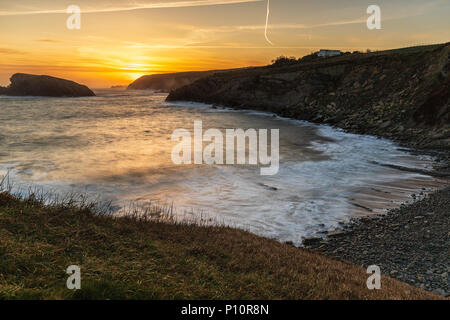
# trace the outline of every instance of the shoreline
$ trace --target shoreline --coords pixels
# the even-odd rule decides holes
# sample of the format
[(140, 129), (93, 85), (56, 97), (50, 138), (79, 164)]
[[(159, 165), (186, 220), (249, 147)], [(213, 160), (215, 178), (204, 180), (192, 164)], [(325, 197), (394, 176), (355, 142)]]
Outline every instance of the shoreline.
[[(306, 249), (343, 261), (367, 267), (373, 263), (369, 260), (375, 260), (379, 253), (376, 249), (383, 239), (366, 231), (373, 226), (375, 232), (387, 232), (389, 225), (394, 225), (396, 229), (390, 231), (388, 244), (383, 243), (384, 251), (389, 250), (389, 246), (397, 250), (402, 244), (401, 239), (394, 238), (407, 214), (413, 215), (412, 219), (406, 221), (405, 241), (410, 243), (411, 250), (406, 253), (395, 251), (394, 262), (387, 258), (384, 268), (381, 264), (382, 273), (417, 287), (445, 297), (450, 297), (449, 275), (450, 271), (450, 249), (447, 249), (447, 255), (442, 254), (442, 258), (447, 258), (438, 276), (423, 268), (429, 266), (426, 260), (436, 258), (439, 253), (431, 250), (427, 257), (423, 259), (428, 252), (423, 249), (415, 255), (414, 249), (422, 247), (422, 239), (428, 244), (433, 244), (434, 239), (445, 239), (442, 253), (445, 253), (445, 245), (450, 248), (450, 232), (445, 230), (450, 230), (450, 213), (445, 214), (445, 210), (450, 211), (450, 179), (449, 184), (426, 195), (424, 199), (416, 201), (411, 204), (401, 204), (399, 208), (390, 209), (386, 214), (353, 218), (350, 222), (345, 224), (336, 232), (327, 232), (328, 238), (307, 238), (302, 241)], [(425, 174), (446, 179), (450, 176), (450, 151), (445, 147), (438, 147), (429, 148), (427, 144), (416, 144), (416, 134), (408, 135), (397, 131), (380, 134), (380, 128), (362, 130), (355, 126), (342, 127), (325, 121), (306, 121), (319, 125), (327, 125), (354, 134), (369, 135), (394, 142), (400, 147), (408, 148), (410, 152), (420, 155), (431, 155), (437, 159), (432, 171), (412, 170), (406, 168), (393, 166), (394, 169)], [(426, 221), (434, 232), (438, 229), (442, 231), (421, 239), (420, 232), (421, 221)], [(437, 215), (427, 220), (414, 217), (420, 217), (419, 210), (426, 212), (439, 211), (443, 214)], [(411, 267), (406, 268), (409, 254), (416, 260), (416, 270), (410, 270)], [(368, 250), (359, 251), (361, 248), (371, 248), (373, 259), (363, 253)], [(277, 112), (272, 110), (271, 113), (281, 117), (287, 117), (281, 112)], [(444, 205), (440, 208), (436, 201)], [(388, 252), (382, 252), (392, 258)], [(380, 240), (374, 242), (370, 243), (373, 239)], [(287, 119), (299, 120), (303, 119), (291, 118)], [(228, 108), (239, 109), (227, 106), (223, 106)]]
[(415, 149), (430, 150), (448, 162), (450, 153), (450, 99), (450, 42), (439, 45), (404, 48), (360, 55), (356, 54), (285, 65), (271, 65), (259, 68), (218, 73), (208, 77), (202, 78), (191, 84), (171, 91), (166, 101), (192, 101), (226, 106), (236, 109), (249, 109), (275, 113), (279, 116), (321, 124), (326, 124), (343, 129), (347, 132), (372, 135), (385, 138)]
[(339, 260), (367, 267), (374, 264), (380, 266), (382, 273), (409, 284), (445, 297), (450, 297), (449, 275), (450, 271), (450, 210), (450, 185), (442, 189), (431, 193), (423, 199), (408, 205), (403, 205), (399, 208), (391, 210), (386, 214), (370, 217), (355, 218), (352, 222), (344, 225), (341, 232), (329, 233), (327, 239), (315, 238), (304, 239), (303, 243), (307, 249), (313, 252), (318, 252)]
[[(349, 223), (343, 225), (342, 232), (328, 233), (328, 239), (316, 238), (304, 239), (304, 246), (313, 252), (318, 252), (332, 258), (366, 267), (376, 263), (372, 261), (383, 258), (384, 262), (378, 262), (383, 274), (444, 297), (450, 297), (449, 275), (450, 271), (450, 219), (450, 188), (448, 185), (430, 193), (423, 199), (407, 205), (403, 204), (398, 208), (390, 210), (385, 214), (372, 217), (356, 217)], [(430, 155), (436, 157), (436, 164), (431, 172), (415, 171), (408, 168), (398, 167), (394, 169), (426, 174), (443, 178), (447, 180), (450, 175), (450, 153), (447, 145), (433, 145), (433, 141), (428, 138), (428, 133), (424, 138), (418, 139), (425, 129), (411, 129), (407, 132), (400, 130), (387, 131), (379, 127), (361, 129), (360, 124), (356, 125), (352, 122), (347, 126), (341, 126), (325, 121), (313, 121), (290, 116), (279, 110), (260, 110), (256, 108), (244, 108), (199, 101), (198, 102), (211, 104), (213, 108), (224, 107), (237, 110), (244, 109), (269, 112), (278, 116), (298, 120), (305, 120), (314, 124), (325, 125), (344, 130), (349, 133), (368, 135), (393, 141), (400, 147), (408, 148), (410, 152), (420, 155)], [(439, 215), (426, 216), (427, 212), (439, 212)], [(398, 238), (399, 235), (404, 236), (403, 240)], [(436, 249), (435, 244), (441, 246)], [(422, 235), (425, 229), (426, 235)], [(436, 270), (432, 269), (437, 265)]]
[[(369, 259), (372, 252), (369, 252), (369, 257), (365, 256), (366, 260), (348, 259), (347, 256), (351, 257), (359, 258), (360, 256), (355, 255), (354, 249), (358, 253), (364, 252), (364, 250), (358, 250), (366, 245), (365, 240), (367, 233), (361, 232), (355, 227), (362, 224), (366, 221), (376, 221), (375, 226), (380, 221), (389, 221), (389, 217), (393, 214), (390, 213), (383, 215), (381, 219), (379, 215), (372, 218), (368, 217), (356, 218), (357, 221), (350, 225), (345, 227), (346, 228), (352, 227), (352, 230), (346, 230), (346, 232), (341, 233), (333, 235), (329, 233), (330, 238), (332, 239), (327, 242), (320, 239), (317, 246), (312, 245), (310, 246), (306, 246), (307, 251), (302, 248), (291, 248), (294, 250), (301, 250), (301, 252), (311, 252), (311, 254), (324, 254), (324, 257), (333, 261), (337, 261), (333, 259), (345, 260), (339, 263), (348, 264), (357, 267), (364, 271), (366, 270), (360, 266), (368, 267), (367, 266), (375, 263), (370, 261), (374, 259)], [(444, 279), (448, 279), (448, 272), (446, 278), (441, 275), (447, 272), (442, 266), (438, 270), (436, 274), (440, 274), (443, 280), (438, 282), (432, 274), (431, 275), (424, 272), (419, 272), (419, 269), (414, 272), (409, 272), (412, 271), (408, 269), (405, 271), (400, 267), (395, 264), (393, 264), (391, 269), (386, 269), (387, 267), (380, 263), (377, 263), (380, 264), (383, 276), (387, 276), (387, 278), (396, 278), (396, 279), (414, 286), (418, 287), (418, 289), (424, 289), (432, 292), (432, 294), (438, 294), (442, 297), (447, 297), (449, 292), (448, 287), (440, 287), (439, 285), (435, 285), (432, 283), (440, 284)], [(446, 221), (448, 226), (449, 217), (444, 215), (436, 215), (440, 219), (432, 220), (431, 225), (432, 223), (432, 237), (426, 239), (426, 243), (430, 243), (430, 241), (440, 240), (444, 240), (448, 242), (448, 234), (446, 238), (441, 236), (445, 230), (450, 230), (450, 228), (445, 226)], [(450, 201), (447, 200), (450, 199), (450, 188), (447, 187), (447, 189), (442, 190), (431, 193), (427, 197), (432, 197), (437, 194), (442, 194), (446, 195), (441, 198), (445, 200), (444, 202), (444, 206), (440, 206), (434, 202), (425, 204), (426, 209), (427, 207), (433, 208), (433, 205), (445, 213), (445, 208), (448, 208), (450, 205)], [(395, 242), (390, 239), (388, 244), (383, 243), (384, 248), (383, 253), (387, 254), (391, 253), (386, 251), (390, 251), (393, 246), (402, 248), (402, 243)], [(410, 244), (413, 249), (418, 248), (417, 244), (421, 244), (423, 239), (419, 237), (414, 237), (413, 241), (407, 241), (406, 244)], [(408, 261), (408, 257), (413, 253), (415, 253), (414, 250), (405, 250), (406, 258), (402, 257), (402, 255), (395, 251), (394, 254), (398, 256), (400, 261)], [(416, 202), (413, 205), (403, 206), (401, 208), (392, 210), (392, 212), (400, 211), (404, 210), (408, 211), (408, 208), (413, 207), (417, 205), (417, 203), (421, 203), (427, 199)], [(413, 281), (410, 274), (414, 275), (418, 274), (422, 275), (423, 282), (417, 283)], [(444, 165), (444, 171), (442, 168), (436, 172), (439, 176), (447, 176), (450, 170), (446, 170)], [(343, 243), (348, 244), (347, 251), (341, 251), (333, 252)], [(411, 225), (414, 227), (420, 226), (423, 219), (413, 219)], [(412, 256), (417, 260), (419, 267), (422, 261), (428, 261), (424, 259), (419, 255)], [(410, 236), (419, 235), (414, 232), (414, 228), (410, 228), (405, 234)], [(283, 247), (293, 247), (282, 243), (275, 241), (280, 244), (279, 250), (288, 250)], [(211, 229), (209, 227), (201, 227), (197, 230), (203, 230), (203, 228), (207, 229), (200, 232), (206, 232)], [(259, 241), (268, 241), (268, 243), (272, 243), (274, 241), (266, 238), (259, 238), (264, 240)], [(435, 227), (441, 227), (441, 232), (434, 232)], [(392, 257), (389, 257), (388, 262), (392, 260), (397, 261), (396, 256)], [(356, 241), (350, 237), (356, 233), (357, 234)], [(421, 248), (419, 254), (429, 252)], [(423, 153), (419, 150), (415, 149), (411, 152), (416, 152), (419, 154)], [(446, 263), (446, 255), (441, 259)], [(431, 281), (431, 286), (427, 287), (427, 283)], [(229, 241), (223, 237), (221, 239), (226, 242)], [(448, 161), (443, 164), (448, 166)], [(290, 276), (295, 277), (292, 272)], [(309, 256), (313, 259), (315, 259), (314, 256)], [(2, 205), (0, 200), (0, 210)], [(374, 239), (378, 239), (378, 237), (374, 236)], [(418, 267), (415, 264), (413, 267), (414, 268)], [(321, 296), (321, 298), (328, 297), (326, 296)], [(67, 223), (67, 221), (63, 221), (62, 223)], [(380, 243), (375, 242), (377, 246)], [(331, 251), (328, 251), (327, 248), (330, 248)], [(425, 286), (419, 286), (423, 283)], [(434, 254), (433, 250), (429, 251)], [(388, 284), (389, 282), (385, 283), (383, 279), (383, 283)], [(430, 208), (430, 212), (434, 210)], [(403, 253), (401, 248), (400, 253)], [(325, 244), (330, 243), (328, 246)], [(345, 252), (348, 256), (344, 255)], [(382, 222), (381, 225), (385, 225)], [(225, 230), (229, 230), (226, 227)], [(335, 248), (332, 251), (331, 248)], [(406, 298), (403, 295), (402, 298)], [(396, 233), (394, 231), (394, 236)], [(447, 217), (447, 220), (444, 219)], [(433, 254), (431, 257), (433, 258)]]
[[(399, 208), (390, 209), (386, 214), (353, 218), (350, 222), (345, 224), (336, 232), (327, 232), (327, 239), (319, 238), (308, 238), (302, 241), (306, 249), (343, 261), (366, 267), (375, 263), (371, 261), (384, 257), (386, 262), (380, 263), (382, 273), (401, 281), (444, 297), (450, 297), (450, 248), (450, 194), (450, 180), (448, 185), (431, 192), (422, 199), (409, 204), (401, 204)], [(349, 133), (369, 135), (395, 142), (401, 147), (408, 148), (410, 152), (420, 155), (430, 155), (436, 158), (436, 163), (431, 172), (426, 172), (399, 167), (393, 169), (425, 174), (446, 179), (450, 176), (450, 153), (447, 147), (429, 147), (429, 140), (424, 139), (418, 144), (416, 140), (421, 133), (421, 129), (411, 135), (406, 135), (402, 132), (395, 131), (384, 134), (380, 133), (380, 127), (372, 130), (362, 129), (353, 125), (341, 127), (331, 123), (311, 121), (316, 124), (326, 125), (343, 130)], [(435, 273), (430, 262), (439, 257), (443, 259), (435, 264), (443, 264)], [(442, 240), (442, 251), (438, 251), (432, 246), (438, 239)], [(425, 229), (426, 235), (422, 238), (421, 232)], [(407, 250), (402, 252), (402, 246), (412, 250)], [(391, 255), (389, 251), (391, 248), (395, 252)], [(441, 214), (429, 214), (437, 211)], [(404, 231), (399, 235), (398, 230)], [(398, 235), (405, 236), (399, 239)]]

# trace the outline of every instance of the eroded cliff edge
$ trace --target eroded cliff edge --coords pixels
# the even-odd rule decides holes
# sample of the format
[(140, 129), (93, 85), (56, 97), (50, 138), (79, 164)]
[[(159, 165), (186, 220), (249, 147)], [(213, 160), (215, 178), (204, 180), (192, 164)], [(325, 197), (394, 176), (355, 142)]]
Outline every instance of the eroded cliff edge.
[(450, 94), (449, 59), (450, 43), (438, 45), (409, 48), (364, 54), (354, 54), (283, 66), (272, 66), (244, 69), (214, 74), (171, 92), (167, 99), (171, 101), (180, 100), (210, 103), (237, 108), (253, 109), (272, 112), (288, 117), (333, 125), (353, 132), (374, 134), (407, 143), (414, 146), (445, 150), (450, 150), (450, 121), (449, 116)]
[(7, 87), (0, 87), (0, 95), (23, 96), (37, 96), (60, 97), (72, 97), (95, 96), (94, 92), (85, 86), (72, 81), (53, 77), (45, 75), (36, 75), (17, 73), (10, 78), (11, 84)]

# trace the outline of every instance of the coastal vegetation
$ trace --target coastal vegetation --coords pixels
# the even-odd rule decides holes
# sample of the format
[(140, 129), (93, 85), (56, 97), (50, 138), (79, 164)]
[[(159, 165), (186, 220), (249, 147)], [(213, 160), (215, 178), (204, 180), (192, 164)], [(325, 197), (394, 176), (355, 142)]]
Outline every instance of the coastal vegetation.
[[(440, 299), (438, 296), (387, 277), (382, 276), (382, 290), (368, 290), (366, 284), (368, 275), (363, 267), (331, 259), (323, 255), (254, 235), (248, 232), (224, 226), (206, 226), (201, 223), (180, 223), (161, 218), (157, 211), (145, 216), (110, 216), (95, 209), (95, 205), (70, 197), (63, 201), (49, 201), (49, 197), (43, 197), (32, 194), (25, 198), (3, 191), (0, 195), (0, 299), (7, 299)], [(66, 286), (66, 267), (77, 264), (81, 270), (81, 290), (69, 290)]]

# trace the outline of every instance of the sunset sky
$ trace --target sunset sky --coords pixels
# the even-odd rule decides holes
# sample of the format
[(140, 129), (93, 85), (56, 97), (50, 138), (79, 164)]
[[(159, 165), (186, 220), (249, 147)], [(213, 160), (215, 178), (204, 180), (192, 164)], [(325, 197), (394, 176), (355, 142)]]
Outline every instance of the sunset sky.
[[(268, 36), (273, 45), (266, 41), (264, 34), (266, 15), (267, 0), (139, 0), (135, 1), (121, 0), (100, 1), (86, 0), (0, 0), (0, 85), (7, 85), (12, 74), (18, 72), (45, 74), (66, 78), (97, 88), (128, 84), (140, 76), (146, 74), (181, 71), (219, 69), (268, 64), (274, 58), (280, 55), (301, 56), (322, 48), (349, 50), (376, 50), (450, 41), (450, 0), (371, 0), (271, 0)], [(366, 26), (367, 7), (372, 4), (380, 5), (382, 12), (382, 30), (368, 30)], [(82, 10), (80, 30), (69, 30), (66, 26), (67, 15), (66, 8), (70, 5), (78, 5)]]

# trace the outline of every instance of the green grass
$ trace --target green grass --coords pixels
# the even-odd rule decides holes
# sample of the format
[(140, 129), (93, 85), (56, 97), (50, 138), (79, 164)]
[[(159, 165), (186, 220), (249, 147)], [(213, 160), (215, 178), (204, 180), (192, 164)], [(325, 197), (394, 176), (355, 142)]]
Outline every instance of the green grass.
[[(382, 289), (373, 291), (366, 289), (367, 275), (364, 268), (330, 259), (319, 254), (260, 237), (244, 231), (226, 227), (204, 227), (186, 224), (168, 223), (152, 219), (138, 219), (134, 217), (113, 217), (95, 213), (87, 206), (61, 204), (45, 205), (34, 199), (20, 199), (4, 191), (0, 196), (0, 299), (430, 299), (438, 297), (387, 277), (382, 279)], [(74, 264), (81, 267), (81, 290), (68, 290), (65, 285), (68, 275), (64, 272), (68, 266)]]

